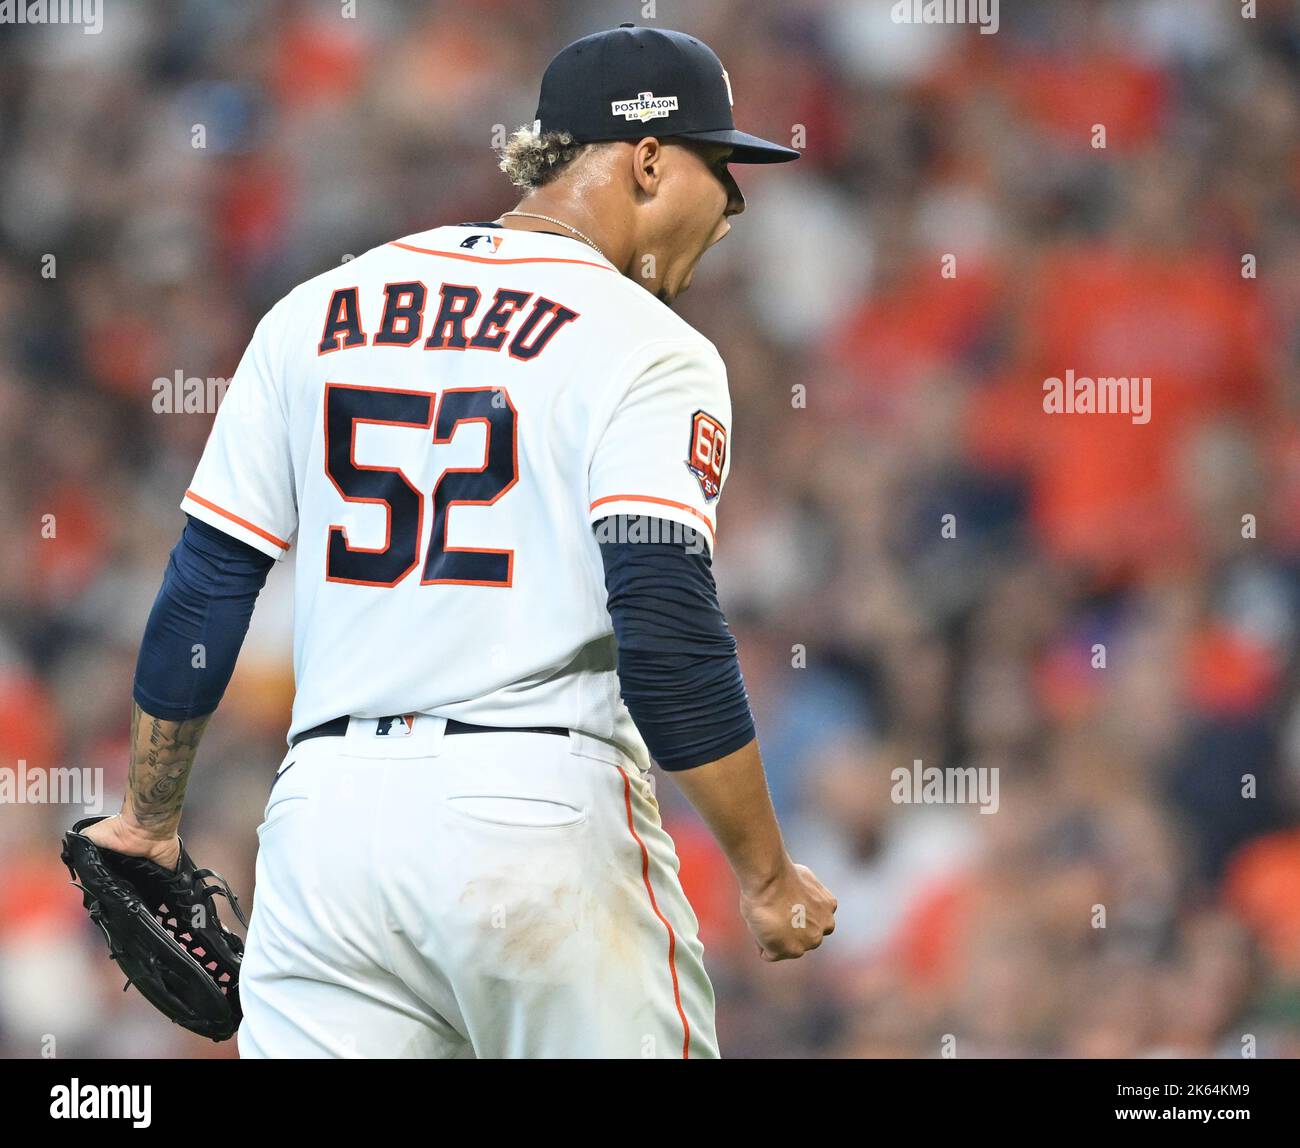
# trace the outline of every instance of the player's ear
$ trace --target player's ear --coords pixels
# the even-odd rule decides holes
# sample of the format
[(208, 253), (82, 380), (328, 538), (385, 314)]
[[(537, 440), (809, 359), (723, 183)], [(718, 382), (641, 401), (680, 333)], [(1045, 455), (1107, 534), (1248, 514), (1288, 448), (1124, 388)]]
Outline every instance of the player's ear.
[(648, 195), (654, 195), (658, 188), (667, 151), (655, 137), (645, 137), (635, 144), (632, 155), (633, 177), (641, 190)]

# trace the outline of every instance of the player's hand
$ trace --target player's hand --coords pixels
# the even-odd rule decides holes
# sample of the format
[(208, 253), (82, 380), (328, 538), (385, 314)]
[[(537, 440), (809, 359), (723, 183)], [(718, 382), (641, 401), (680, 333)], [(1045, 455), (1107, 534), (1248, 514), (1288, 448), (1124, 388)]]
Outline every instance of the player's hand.
[(126, 821), (119, 815), (111, 816), (85, 828), (81, 834), (101, 846), (129, 856), (144, 857), (170, 870), (176, 870), (180, 859), (181, 843), (177, 834), (162, 838), (154, 837)]
[(820, 946), (824, 938), (834, 931), (837, 900), (807, 867), (788, 860), (785, 869), (774, 879), (752, 890), (742, 890), (740, 911), (758, 945), (761, 958), (770, 961), (794, 959)]

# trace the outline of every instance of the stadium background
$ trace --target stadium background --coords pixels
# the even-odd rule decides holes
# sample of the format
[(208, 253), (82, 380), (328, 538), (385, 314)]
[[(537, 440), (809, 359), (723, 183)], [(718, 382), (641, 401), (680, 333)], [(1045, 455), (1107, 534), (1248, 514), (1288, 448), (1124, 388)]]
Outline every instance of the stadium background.
[[(716, 47), (730, 73), (742, 126), (780, 140), (806, 130), (799, 164), (737, 169), (750, 208), (705, 262), (680, 310), (722, 350), (734, 389), (735, 465), (721, 511), (718, 577), (740, 647), (774, 793), (792, 848), (840, 897), (838, 933), (812, 958), (771, 967), (754, 959), (725, 866), (667, 781), (657, 786), (704, 933), (728, 1056), (939, 1056), (950, 1033), (958, 1056), (1240, 1056), (1248, 1033), (1261, 1056), (1300, 1055), (1300, 685), (1295, 654), (1300, 543), (1300, 143), (1297, 6), (1263, 0), (1250, 20), (1233, 0), (1002, 3), (999, 31), (893, 25), (884, 0), (711, 0), (707, 3), (581, 3), (358, 1), (352, 20), (334, 3), (106, 2), (104, 32), (0, 25), (0, 766), (103, 768), (114, 809), (124, 780), (130, 681), (142, 626), (183, 519), (176, 505), (205, 439), (211, 415), (155, 412), (154, 379), (229, 377), (259, 315), (293, 284), (375, 244), (444, 222), (491, 218), (515, 201), (490, 149), (494, 130), (531, 121), (537, 81), (548, 56), (573, 37), (629, 19), (692, 31)], [(0, 807), (0, 1053), (138, 1057), (233, 1056), (166, 1023), (122, 983), (55, 858), (68, 806)], [(236, 679), (201, 748), (182, 827), (191, 851), (250, 897), (256, 826), (282, 742), (291, 695), (289, 569), (277, 569), (263, 595)], [(1152, 420), (1043, 413), (1041, 383), (1065, 373), (1152, 377)], [(913, 762), (999, 769), (1000, 810), (893, 804), (888, 774)]]

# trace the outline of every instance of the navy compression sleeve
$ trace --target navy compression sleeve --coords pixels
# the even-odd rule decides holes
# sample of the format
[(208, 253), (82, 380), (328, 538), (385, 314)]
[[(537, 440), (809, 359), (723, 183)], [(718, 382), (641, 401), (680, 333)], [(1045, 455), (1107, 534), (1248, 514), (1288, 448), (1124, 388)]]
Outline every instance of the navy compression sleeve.
[[(708, 553), (700, 546), (698, 554), (685, 542), (602, 541), (630, 537), (612, 518), (596, 523), (618, 653), (617, 667), (622, 696), (655, 761), (665, 770), (682, 770), (710, 762), (738, 750), (755, 737), (755, 729), (737, 657), (736, 646), (719, 605)], [(673, 539), (682, 534), (676, 524), (659, 520), (655, 537)]]
[(136, 667), (133, 699), (148, 715), (178, 722), (215, 711), (232, 676), (258, 594), (275, 559), (191, 516), (173, 551), (147, 624)]

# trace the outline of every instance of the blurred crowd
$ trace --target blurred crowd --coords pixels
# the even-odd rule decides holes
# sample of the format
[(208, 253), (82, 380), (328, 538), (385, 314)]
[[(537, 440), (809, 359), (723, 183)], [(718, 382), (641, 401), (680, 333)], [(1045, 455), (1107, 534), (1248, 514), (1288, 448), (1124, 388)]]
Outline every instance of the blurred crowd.
[[(749, 208), (704, 263), (680, 309), (727, 360), (735, 412), (733, 469), (721, 506), (716, 573), (740, 653), (788, 846), (839, 896), (839, 927), (819, 953), (794, 963), (761, 963), (736, 912), (736, 887), (707, 833), (662, 774), (656, 785), (704, 936), (724, 1054), (734, 1057), (1300, 1057), (1300, 429), (1300, 13), (1288, 0), (1260, 0), (1250, 19), (1235, 0), (1003, 1), (998, 30), (893, 23), (888, 0), (721, 0), (638, 3), (372, 0), (240, 3), (108, 1), (102, 32), (0, 25), (0, 768), (102, 768), (110, 812), (124, 787), (133, 660), (212, 415), (155, 410), (154, 379), (230, 377), (257, 318), (295, 283), (373, 245), (442, 223), (490, 219), (516, 202), (491, 147), (533, 116), (537, 80), (550, 55), (575, 37), (628, 20), (686, 29), (715, 46), (729, 72), (741, 125), (805, 150), (797, 164), (736, 169)], [(57, 859), (58, 837), (79, 811), (64, 804), (0, 805), (0, 1055), (233, 1056), (166, 1023), (122, 983)], [(290, 569), (277, 567), (263, 593), (235, 680), (200, 749), (182, 829), (191, 852), (250, 892), (258, 822), (289, 718)], [(1150, 377), (1151, 418), (1045, 412), (1042, 382), (1065, 375)], [(998, 771), (999, 809), (893, 801), (892, 772), (917, 763)]]

